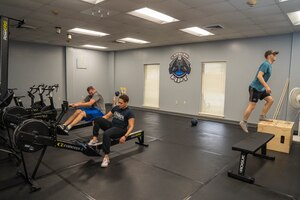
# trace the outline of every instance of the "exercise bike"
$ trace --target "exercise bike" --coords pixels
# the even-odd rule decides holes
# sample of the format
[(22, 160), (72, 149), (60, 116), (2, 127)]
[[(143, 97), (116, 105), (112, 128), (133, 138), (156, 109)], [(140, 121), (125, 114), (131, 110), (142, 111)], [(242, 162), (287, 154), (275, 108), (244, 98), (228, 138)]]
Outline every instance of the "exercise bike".
[[(54, 105), (53, 96), (53, 91), (58, 89), (58, 84), (54, 84), (56, 85), (49, 86), (45, 88), (43, 88), (43, 94), (45, 92), (44, 91), (48, 91), (47, 95), (50, 101), (50, 105), (46, 106), (46, 104), (43, 108), (39, 109), (30, 107), (31, 108), (26, 108), (22, 106), (18, 106), (8, 107), (3, 111), (2, 119), (2, 123), (9, 128), (12, 124), (12, 126), (17, 125), (23, 121), (30, 118), (39, 119), (46, 121), (55, 121), (57, 116), (57, 111)], [(21, 102), (20, 100), (16, 100), (17, 102)]]
[[(40, 111), (42, 108), (46, 106), (44, 102), (43, 95), (43, 94), (45, 90), (45, 84), (41, 84), (36, 87), (35, 86), (34, 84), (27, 93), (31, 100), (31, 108), (36, 112)], [(34, 94), (36, 93), (39, 92), (40, 101), (35, 102), (35, 96)]]
[(26, 97), (24, 96), (19, 96), (15, 95), (14, 91), (18, 89), (16, 88), (9, 88), (8, 90), (12, 91), (14, 93), (13, 98), (15, 105), (15, 106), (19, 106), (24, 107), (22, 100), (22, 98)]

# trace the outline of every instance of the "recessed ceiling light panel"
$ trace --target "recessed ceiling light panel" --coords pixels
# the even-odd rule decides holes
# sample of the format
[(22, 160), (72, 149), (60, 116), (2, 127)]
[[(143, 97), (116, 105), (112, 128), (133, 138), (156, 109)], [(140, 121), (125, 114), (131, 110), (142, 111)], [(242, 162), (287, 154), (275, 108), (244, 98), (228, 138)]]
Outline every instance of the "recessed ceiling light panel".
[(126, 43), (127, 42), (132, 43), (143, 44), (150, 43), (150, 42), (138, 39), (128, 37), (126, 38), (118, 39), (117, 42), (122, 43)]
[(100, 49), (105, 49), (108, 47), (100, 46), (93, 45), (85, 44), (87, 45), (83, 45), (81, 46), (87, 48)]
[(293, 12), (287, 13), (287, 14), (289, 18), (293, 24), (294, 25), (300, 25), (300, 11), (295, 11), (297, 12)]
[(81, 34), (93, 36), (96, 36), (100, 37), (104, 36), (109, 35), (109, 34), (101, 32), (91, 30), (79, 28), (74, 28), (67, 31), (69, 32)]
[(180, 29), (180, 30), (187, 33), (197, 36), (201, 37), (204, 36), (214, 35), (214, 34), (210, 32), (205, 30), (198, 27), (188, 27), (190, 28)]
[(146, 7), (140, 9), (132, 11), (133, 12), (128, 12), (128, 14), (145, 19), (159, 24), (164, 24), (179, 21), (179, 20), (165, 14), (154, 10)]
[(95, 4), (94, 5), (104, 1), (106, 0), (82, 0), (80, 1), (86, 2), (91, 4)]

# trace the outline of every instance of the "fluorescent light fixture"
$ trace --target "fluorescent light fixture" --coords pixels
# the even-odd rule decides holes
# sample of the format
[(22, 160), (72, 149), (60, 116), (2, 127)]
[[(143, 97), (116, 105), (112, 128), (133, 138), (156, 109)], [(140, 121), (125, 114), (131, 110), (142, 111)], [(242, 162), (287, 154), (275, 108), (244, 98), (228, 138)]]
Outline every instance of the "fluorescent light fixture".
[(97, 4), (106, 0), (82, 0), (80, 1), (86, 2), (92, 4)]
[(90, 48), (97, 49), (106, 49), (107, 47), (100, 46), (85, 44), (87, 45), (82, 45), (82, 47)]
[(289, 0), (279, 0), (280, 4), (282, 2), (288, 1)]
[(163, 24), (179, 21), (179, 20), (167, 15), (151, 9), (146, 7), (140, 9), (132, 11), (133, 12), (128, 12), (128, 14), (145, 19), (156, 23)]
[(293, 24), (294, 25), (300, 25), (300, 11), (295, 11), (297, 12), (293, 12), (287, 13), (287, 14), (289, 18)]
[(117, 42), (123, 43), (128, 42), (132, 43), (143, 44), (150, 43), (150, 42), (138, 39), (132, 38), (127, 37), (127, 38), (118, 39)]
[(197, 36), (201, 37), (202, 36), (214, 35), (214, 34), (198, 27), (189, 27), (191, 28), (180, 29), (181, 31)]
[(69, 32), (81, 34), (93, 36), (97, 36), (100, 37), (104, 36), (109, 35), (109, 34), (101, 32), (90, 30), (79, 28), (74, 28), (67, 31)]

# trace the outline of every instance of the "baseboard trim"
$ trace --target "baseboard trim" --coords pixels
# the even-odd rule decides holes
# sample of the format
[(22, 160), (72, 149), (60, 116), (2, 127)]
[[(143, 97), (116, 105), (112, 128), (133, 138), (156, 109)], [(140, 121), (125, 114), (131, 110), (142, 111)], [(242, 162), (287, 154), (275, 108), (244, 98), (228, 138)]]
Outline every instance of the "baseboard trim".
[[(239, 121), (230, 120), (222, 118), (216, 117), (202, 116), (189, 114), (183, 113), (174, 112), (161, 110), (153, 109), (148, 108), (144, 107), (130, 106), (132, 109), (144, 111), (156, 113), (167, 114), (175, 116), (178, 116), (188, 118), (195, 118), (199, 120), (203, 120), (215, 122), (220, 122), (228, 124), (239, 125)], [(257, 128), (257, 124), (252, 123), (248, 123), (249, 127), (253, 128)]]

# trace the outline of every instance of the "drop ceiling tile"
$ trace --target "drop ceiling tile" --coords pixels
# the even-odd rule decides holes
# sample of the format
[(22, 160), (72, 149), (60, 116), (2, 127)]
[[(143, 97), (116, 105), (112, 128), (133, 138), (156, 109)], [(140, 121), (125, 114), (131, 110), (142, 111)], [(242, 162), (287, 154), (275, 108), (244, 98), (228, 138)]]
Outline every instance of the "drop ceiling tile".
[(84, 2), (79, 0), (55, 0), (47, 5), (55, 8), (59, 8), (65, 11), (74, 11), (79, 12), (83, 10), (90, 9), (88, 8), (94, 7), (94, 5), (89, 3)]
[(257, 0), (257, 1), (256, 5), (252, 7), (247, 4), (247, 0), (229, 0), (229, 3), (236, 8), (240, 10), (248, 10), (255, 9), (266, 6), (275, 5), (275, 1), (273, 0)]
[[(0, 0), (0, 13), (17, 18), (25, 19), (27, 24), (37, 26), (37, 30), (17, 29), (13, 27), (17, 25), (12, 23), (11, 30), (11, 38), (27, 41), (36, 42), (48, 41), (49, 44), (78, 47), (83, 44), (92, 43), (110, 47), (109, 49), (120, 50), (156, 46), (200, 42), (245, 37), (253, 37), (267, 35), (280, 34), (295, 31), (300, 31), (300, 26), (292, 26), (285, 12), (288, 11), (293, 11), (299, 8), (300, 0), (291, 0), (279, 4), (277, 0), (257, 0), (257, 5), (251, 8), (246, 4), (246, 0), (121, 0), (108, 0), (97, 5), (88, 4), (79, 0)], [(170, 15), (180, 20), (179, 22), (162, 25), (148, 21), (126, 14), (129, 11), (146, 6), (150, 7)], [(219, 24), (225, 27), (222, 29), (209, 29), (216, 35), (208, 37), (198, 37), (184, 33), (178, 29), (194, 26), (204, 27), (208, 25), (214, 25)], [(66, 39), (67, 30), (76, 26), (104, 32), (111, 34), (111, 35), (100, 38), (76, 34), (73, 34), (73, 39), (68, 43)], [(145, 46), (128, 44), (121, 45), (113, 41), (128, 36), (147, 40), (153, 42)], [(91, 8), (102, 8), (114, 11), (111, 15), (103, 18), (80, 13)], [(61, 35), (56, 34), (55, 26), (62, 26), (62, 31)]]
[(280, 8), (281, 8), (283, 12), (288, 13), (288, 12), (292, 12), (300, 10), (300, 1), (298, 0), (288, 0), (290, 1), (283, 2), (278, 4)]
[(288, 19), (286, 15), (287, 14), (285, 14), (279, 13), (281, 14), (269, 15), (263, 16), (259, 16), (253, 17), (251, 18), (253, 22), (260, 24), (264, 24), (272, 22), (285, 21), (289, 20)]
[(258, 25), (262, 28), (271, 28), (280, 29), (284, 29), (288, 28), (290, 29), (294, 26), (292, 25), (287, 21), (279, 21), (275, 22), (262, 24)]
[(238, 20), (237, 21), (248, 19), (247, 18), (247, 17), (239, 11), (232, 11), (234, 12), (225, 13), (215, 14), (214, 17), (215, 18), (221, 22), (229, 22)]
[(26, 9), (22, 8), (18, 8), (11, 6), (5, 5), (1, 5), (0, 7), (0, 11), (1, 15), (13, 18), (19, 19), (23, 19), (24, 17), (25, 16), (29, 14), (30, 12), (31, 14), (31, 10)]
[(221, 3), (216, 3), (210, 4), (205, 6), (197, 7), (197, 9), (207, 14), (208, 15), (214, 15), (220, 13), (224, 13), (237, 11), (238, 10), (229, 3), (227, 2), (219, 2)]
[(223, 3), (226, 1), (222, 0), (178, 0), (185, 4), (192, 7), (199, 7), (206, 6), (210, 4), (219, 3)]
[(26, 1), (22, 0), (24, 1), (16, 0), (1, 0), (1, 1), (0, 5), (2, 6), (7, 5), (5, 6), (10, 6), (16, 8), (26, 9), (31, 10), (35, 10), (42, 6), (43, 4), (39, 2), (31, 1), (26, 0), (28, 1)]
[(264, 28), (263, 30), (267, 33), (271, 35), (278, 34), (289, 33), (293, 32), (293, 28), (289, 27), (280, 27), (276, 28)]
[(254, 7), (250, 9), (244, 10), (243, 13), (247, 16), (252, 18), (256, 18), (258, 16), (264, 16), (271, 15), (282, 14), (282, 12), (279, 7), (275, 4), (273, 4), (268, 6)]

